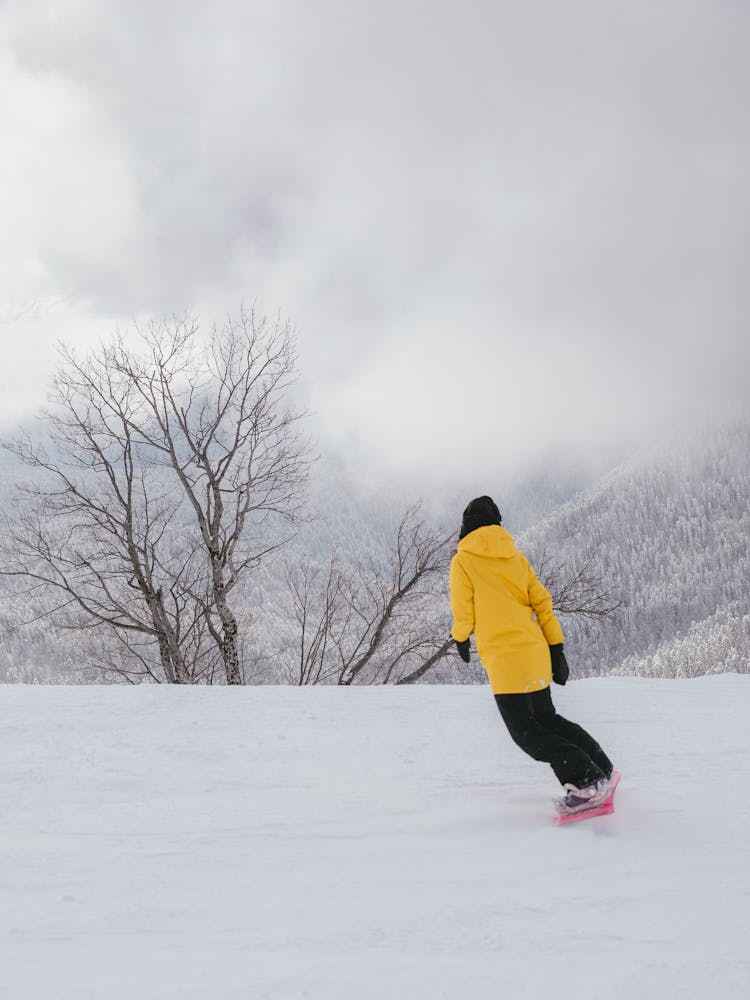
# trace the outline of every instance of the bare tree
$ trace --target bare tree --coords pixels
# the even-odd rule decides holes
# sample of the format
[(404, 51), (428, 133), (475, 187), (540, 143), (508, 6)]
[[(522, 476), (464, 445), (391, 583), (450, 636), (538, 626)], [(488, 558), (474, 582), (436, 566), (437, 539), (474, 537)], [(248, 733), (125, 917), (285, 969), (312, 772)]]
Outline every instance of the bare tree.
[(333, 553), (325, 569), (314, 568), (308, 559), (304, 559), (292, 568), (287, 567), (287, 583), (291, 597), (292, 613), (295, 624), (295, 639), (286, 647), (292, 658), (287, 677), (297, 685), (319, 684), (331, 680), (339, 671), (339, 655), (353, 612), (352, 604), (351, 581), (338, 559), (338, 553)]
[(296, 629), (294, 668), (288, 672), (296, 683), (377, 684), (407, 684), (423, 676), (450, 651), (444, 602), (444, 589), (453, 536), (429, 528), (422, 517), (419, 504), (408, 508), (399, 522), (385, 565), (367, 566), (358, 561), (345, 569), (338, 555), (333, 556), (325, 570), (316, 572), (305, 562), (289, 575)]
[[(212, 679), (218, 654), (227, 684), (242, 683), (238, 614), (230, 596), (244, 576), (284, 539), (270, 540), (263, 526), (271, 515), (292, 520), (299, 514), (307, 481), (309, 449), (298, 431), (299, 414), (285, 406), (285, 398), (296, 373), (291, 327), (242, 311), (238, 320), (214, 331), (201, 351), (196, 322), (182, 321), (154, 325), (136, 335), (141, 352), (133, 351), (122, 335), (84, 359), (61, 347), (63, 363), (54, 380), (53, 407), (43, 415), (50, 439), (47, 451), (25, 436), (5, 444), (36, 476), (24, 489), (31, 513), (15, 520), (7, 537), (3, 572), (58, 594), (51, 612), (60, 625), (78, 628), (107, 628), (127, 652), (130, 668), (176, 684)], [(159, 649), (160, 676), (153, 673), (152, 644)]]

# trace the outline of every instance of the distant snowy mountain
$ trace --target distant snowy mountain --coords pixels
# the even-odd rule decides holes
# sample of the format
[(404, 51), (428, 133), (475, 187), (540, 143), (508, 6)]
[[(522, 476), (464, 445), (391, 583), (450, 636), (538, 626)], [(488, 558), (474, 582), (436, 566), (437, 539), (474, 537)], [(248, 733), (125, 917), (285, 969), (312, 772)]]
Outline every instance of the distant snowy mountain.
[(554, 561), (576, 566), (592, 556), (608, 584), (620, 593), (625, 605), (617, 622), (602, 626), (571, 621), (565, 631), (572, 669), (581, 676), (608, 673), (642, 673), (660, 676), (684, 676), (750, 668), (750, 419), (745, 411), (716, 427), (697, 429), (635, 457), (526, 532), (517, 540), (533, 561), (546, 552)]

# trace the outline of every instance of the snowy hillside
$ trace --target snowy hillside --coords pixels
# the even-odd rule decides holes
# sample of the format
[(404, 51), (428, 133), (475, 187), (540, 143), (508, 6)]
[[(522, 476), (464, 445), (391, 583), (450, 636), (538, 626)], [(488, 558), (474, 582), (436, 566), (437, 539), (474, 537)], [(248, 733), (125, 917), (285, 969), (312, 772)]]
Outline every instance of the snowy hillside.
[[(564, 480), (555, 495), (553, 477), (531, 479), (514, 494), (497, 492), (506, 523), (521, 547), (538, 566), (544, 553), (553, 565), (579, 566), (592, 558), (606, 586), (621, 596), (625, 606), (618, 620), (604, 624), (563, 620), (570, 663), (575, 676), (617, 674), (678, 677), (747, 669), (750, 655), (750, 416), (747, 412), (699, 432), (686, 432), (635, 457), (568, 502), (557, 505), (572, 487)], [(409, 501), (394, 492), (376, 493), (331, 463), (322, 463), (313, 484), (309, 506), (321, 516), (288, 530), (297, 535), (259, 567), (235, 593), (236, 607), (246, 629), (248, 677), (253, 683), (275, 683), (293, 676), (279, 650), (294, 648), (295, 624), (287, 572), (306, 561), (323, 576), (334, 552), (351, 568), (358, 564), (378, 566), (387, 561), (398, 521)], [(0, 682), (99, 682), (118, 678), (88, 664), (93, 660), (112, 663), (111, 647), (98, 648), (95, 635), (55, 630), (41, 614), (51, 599), (41, 591), (21, 585), (21, 596), (10, 601), (9, 590), (18, 585), (0, 578)], [(424, 517), (444, 535), (457, 528), (464, 500), (431, 497), (424, 509)], [(464, 670), (456, 657), (444, 660), (426, 680), (457, 682), (483, 680), (481, 669)], [(438, 584), (429, 613), (444, 618), (445, 633), (450, 624), (446, 573), (442, 592)], [(12, 476), (3, 476), (0, 464), (0, 493), (11, 511)], [(535, 513), (554, 507), (553, 511), (521, 533)]]
[(615, 815), (564, 828), (553, 825), (551, 772), (526, 758), (509, 742), (487, 688), (353, 688), (0, 687), (1, 830), (0, 993), (2, 1000), (402, 1000), (627, 999), (735, 1000), (750, 994), (747, 839), (750, 809), (744, 790), (750, 781), (749, 676), (725, 675), (684, 682), (617, 678), (582, 680), (555, 691), (558, 709), (593, 730), (624, 773)]
[(605, 626), (576, 622), (565, 624), (572, 669), (580, 675), (620, 672), (677, 677), (732, 670), (745, 670), (750, 662), (750, 446), (750, 414), (744, 413), (718, 426), (686, 432), (627, 462), (593, 487), (554, 512), (520, 537), (519, 544), (534, 560), (546, 552), (553, 561), (576, 565), (592, 557), (607, 583), (623, 598), (625, 606), (618, 621)]

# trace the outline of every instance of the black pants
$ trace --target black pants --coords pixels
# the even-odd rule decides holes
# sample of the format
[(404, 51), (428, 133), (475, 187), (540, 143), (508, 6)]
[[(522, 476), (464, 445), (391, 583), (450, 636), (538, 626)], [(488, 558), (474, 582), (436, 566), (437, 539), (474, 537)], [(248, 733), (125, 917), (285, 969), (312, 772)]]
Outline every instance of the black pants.
[(552, 701), (550, 688), (531, 693), (494, 695), (503, 719), (514, 742), (533, 759), (549, 763), (561, 784), (571, 783), (581, 788), (612, 773), (612, 763), (597, 742), (582, 728), (557, 714)]

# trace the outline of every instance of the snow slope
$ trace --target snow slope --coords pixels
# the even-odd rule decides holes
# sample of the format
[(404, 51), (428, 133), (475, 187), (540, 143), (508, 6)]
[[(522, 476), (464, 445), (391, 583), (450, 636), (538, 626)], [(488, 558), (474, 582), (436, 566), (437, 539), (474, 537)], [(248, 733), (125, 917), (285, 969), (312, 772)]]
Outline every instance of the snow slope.
[(624, 772), (615, 815), (560, 829), (553, 824), (551, 771), (523, 757), (506, 736), (487, 688), (432, 687), (347, 689), (0, 686), (0, 996), (5, 1000), (403, 1000), (534, 998), (737, 998), (750, 995), (750, 870), (748, 863), (750, 732), (747, 723), (750, 676), (724, 675), (677, 681), (619, 678), (580, 681), (554, 691), (559, 710), (592, 729)]

